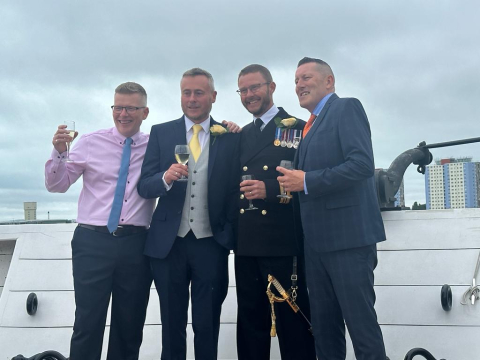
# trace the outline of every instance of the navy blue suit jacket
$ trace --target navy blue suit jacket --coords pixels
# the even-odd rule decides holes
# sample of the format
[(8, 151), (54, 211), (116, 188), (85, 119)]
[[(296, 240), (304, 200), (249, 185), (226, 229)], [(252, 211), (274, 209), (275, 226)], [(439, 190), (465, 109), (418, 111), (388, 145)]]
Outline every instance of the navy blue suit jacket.
[(316, 250), (322, 252), (327, 252), (370, 245), (385, 240), (385, 233), (376, 195), (374, 176), (374, 161), (369, 123), (361, 102), (353, 98), (340, 98), (334, 93), (327, 102), (308, 133), (301, 143), (296, 156), (296, 168), (306, 172), (305, 178), (308, 195), (303, 191), (299, 193), (302, 222), (306, 244)]
[[(187, 182), (175, 182), (170, 190), (166, 191), (162, 178), (164, 173), (175, 162), (174, 150), (176, 145), (187, 144), (184, 116), (179, 119), (156, 125), (152, 127), (139, 182), (137, 188), (139, 195), (145, 198), (160, 198), (152, 218), (151, 225), (145, 248), (145, 254), (151, 257), (164, 258), (168, 255), (177, 235), (181, 219), (186, 193)], [(237, 205), (239, 193), (240, 174), (239, 167), (239, 134), (227, 133), (217, 137), (210, 135), (210, 145), (208, 165), (208, 207), (211, 229), (215, 240), (225, 248), (231, 250), (234, 246), (234, 236), (233, 229), (238, 216)], [(211, 119), (211, 125), (219, 124)]]

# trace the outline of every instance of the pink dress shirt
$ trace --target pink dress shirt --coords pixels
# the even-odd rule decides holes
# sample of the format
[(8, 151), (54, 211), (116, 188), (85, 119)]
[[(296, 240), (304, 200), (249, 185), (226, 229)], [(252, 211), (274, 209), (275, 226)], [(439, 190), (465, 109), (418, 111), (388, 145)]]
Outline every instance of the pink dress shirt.
[[(99, 130), (82, 136), (75, 142), (70, 152), (70, 158), (75, 161), (67, 164), (61, 160), (67, 153), (60, 154), (54, 149), (50, 158), (45, 165), (45, 184), (48, 191), (63, 193), (83, 174), (83, 187), (79, 196), (77, 222), (87, 224), (99, 226), (106, 226), (110, 213), (116, 187), (125, 137), (114, 127), (109, 129)], [(119, 225), (132, 225), (149, 227), (155, 204), (155, 199), (143, 199), (138, 195), (136, 186), (139, 179), (142, 165), (148, 141), (149, 135), (139, 132), (132, 137), (130, 165), (127, 180), (125, 195), (120, 218)]]

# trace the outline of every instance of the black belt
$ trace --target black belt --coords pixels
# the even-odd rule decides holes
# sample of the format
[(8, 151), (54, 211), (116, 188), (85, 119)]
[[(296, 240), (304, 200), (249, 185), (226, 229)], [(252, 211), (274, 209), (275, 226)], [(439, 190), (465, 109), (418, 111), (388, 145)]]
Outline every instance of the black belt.
[[(127, 236), (139, 233), (146, 232), (147, 228), (143, 226), (125, 225), (119, 225), (116, 230), (111, 233), (111, 235), (116, 236)], [(85, 224), (78, 224), (79, 227), (81, 227), (97, 232), (101, 233), (110, 234), (110, 232), (107, 227), (108, 226), (97, 226)]]

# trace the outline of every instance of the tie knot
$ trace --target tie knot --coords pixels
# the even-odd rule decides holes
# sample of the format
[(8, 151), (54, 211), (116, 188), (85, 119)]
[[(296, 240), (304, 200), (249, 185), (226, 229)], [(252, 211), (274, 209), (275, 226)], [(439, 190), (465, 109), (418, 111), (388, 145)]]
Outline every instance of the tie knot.
[(315, 120), (316, 116), (315, 114), (311, 114), (310, 118), (309, 118), (308, 122), (313, 122)]
[(131, 145), (133, 141), (132, 138), (127, 138), (126, 137), (125, 144), (129, 146), (130, 145)]
[(195, 135), (199, 133), (201, 131), (202, 127), (200, 124), (197, 124), (193, 125), (193, 134)]
[(260, 129), (263, 124), (264, 124), (261, 118), (256, 118), (254, 122), (257, 129)]

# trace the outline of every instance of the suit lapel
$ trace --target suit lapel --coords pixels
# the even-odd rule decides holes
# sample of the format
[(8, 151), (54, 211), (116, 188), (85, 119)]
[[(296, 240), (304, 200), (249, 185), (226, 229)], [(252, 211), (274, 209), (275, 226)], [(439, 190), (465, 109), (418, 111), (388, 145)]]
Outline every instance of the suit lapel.
[(339, 98), (334, 92), (328, 100), (324, 106), (322, 110), (315, 120), (313, 125), (303, 140), (301, 141), (299, 151), (297, 151), (298, 155), (298, 168), (303, 168), (306, 152), (306, 150), (311, 139), (325, 117), (328, 110), (330, 106), (333, 101)]
[[(209, 181), (212, 173), (213, 167), (221, 141), (220, 139), (222, 135), (216, 137), (211, 134), (210, 135), (209, 146), (209, 151), (208, 172), (208, 179)], [(210, 127), (214, 125), (222, 125), (214, 121), (212, 117), (211, 118), (210, 123)]]
[(250, 145), (246, 151), (242, 151), (243, 153), (241, 160), (242, 165), (249, 161), (253, 157), (260, 152), (267, 146), (273, 143), (275, 135), (276, 125), (272, 119), (259, 134), (256, 133), (257, 131), (255, 127), (251, 127), (249, 132), (244, 135), (248, 137), (247, 142)]
[(277, 128), (276, 124), (274, 120), (277, 117), (285, 118), (290, 116), (281, 108), (279, 108), (279, 112), (272, 118), (258, 136), (255, 126), (250, 126), (248, 130), (244, 135), (248, 144), (248, 149), (242, 149), (241, 162), (242, 166), (266, 147), (270, 145), (274, 142), (275, 138), (275, 133)]
[(242, 151), (241, 160), (242, 164), (251, 158), (253, 150), (257, 145), (257, 141), (261, 134), (259, 133), (254, 124), (251, 123), (247, 126), (243, 128), (241, 136), (242, 138), (242, 144), (245, 143), (246, 147), (246, 151)]
[(173, 140), (174, 140), (176, 145), (185, 145), (187, 144), (186, 135), (186, 129), (184, 117), (182, 116), (181, 118), (177, 120), (174, 124), (174, 136)]

